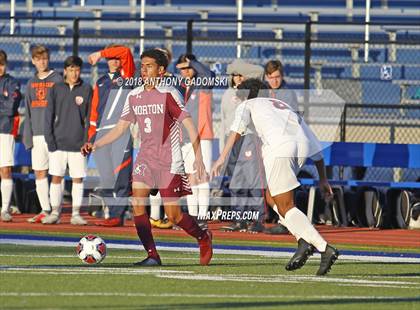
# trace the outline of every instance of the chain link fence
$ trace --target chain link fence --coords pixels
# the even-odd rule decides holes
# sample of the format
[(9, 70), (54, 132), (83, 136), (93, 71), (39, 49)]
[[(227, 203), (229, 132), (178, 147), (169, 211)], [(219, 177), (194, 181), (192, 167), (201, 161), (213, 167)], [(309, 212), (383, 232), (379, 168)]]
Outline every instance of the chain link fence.
[[(367, 63), (365, 59), (364, 24), (286, 23), (278, 24), (267, 22), (242, 22), (242, 39), (237, 39), (237, 21), (190, 21), (191, 27), (184, 21), (171, 21), (165, 20), (145, 21), (145, 35), (140, 37), (139, 20), (114, 20), (100, 19), (100, 11), (96, 19), (80, 19), (77, 27), (72, 19), (17, 19), (16, 35), (9, 36), (8, 20), (3, 20), (0, 30), (2, 47), (9, 55), (10, 73), (19, 79), (23, 86), (33, 74), (29, 47), (36, 44), (45, 44), (51, 49), (51, 67), (62, 71), (64, 59), (75, 52), (85, 60), (90, 53), (99, 50), (112, 43), (123, 44), (131, 48), (138, 65), (141, 48), (165, 47), (172, 51), (175, 59), (187, 50), (193, 53), (220, 75), (226, 74), (226, 66), (238, 57), (255, 64), (264, 65), (269, 59), (280, 59), (284, 66), (285, 78), (290, 88), (295, 90), (299, 103), (299, 109), (303, 111), (305, 118), (322, 140), (335, 141), (396, 143), (420, 143), (419, 109), (405, 108), (406, 105), (417, 106), (420, 102), (420, 25), (371, 24)], [(330, 125), (324, 116), (337, 114), (336, 107), (327, 106), (321, 107), (325, 102), (306, 101), (305, 86), (315, 90), (330, 90), (346, 105), (345, 126)], [(214, 129), (216, 137), (220, 137), (220, 101), (225, 89), (214, 89)], [(94, 67), (85, 64), (81, 78), (94, 83), (99, 75), (106, 71), (106, 62)], [(412, 178), (418, 172), (404, 172), (399, 176), (403, 179)], [(169, 71), (175, 71), (174, 59), (169, 67)], [(373, 178), (381, 178), (387, 176), (378, 172)]]

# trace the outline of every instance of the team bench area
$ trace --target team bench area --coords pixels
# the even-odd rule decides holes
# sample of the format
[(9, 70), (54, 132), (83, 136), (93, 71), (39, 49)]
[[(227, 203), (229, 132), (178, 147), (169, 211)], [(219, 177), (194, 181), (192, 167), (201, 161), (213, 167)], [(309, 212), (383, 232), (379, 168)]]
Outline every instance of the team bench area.
[[(312, 221), (317, 208), (327, 208), (331, 213), (332, 222), (337, 225), (347, 226), (354, 225), (372, 227), (398, 227), (403, 228), (420, 226), (420, 205), (419, 200), (420, 182), (414, 181), (409, 182), (396, 180), (390, 181), (371, 181), (339, 177), (330, 180), (334, 193), (335, 200), (328, 206), (323, 205), (316, 187), (317, 182), (315, 179), (301, 178), (302, 189), (306, 194), (305, 204), (307, 204), (307, 217)], [(335, 166), (367, 169), (372, 168), (394, 168), (394, 175), (398, 177), (400, 169), (420, 169), (420, 144), (394, 144), (339, 142), (324, 143), (324, 159), (326, 166), (334, 167)], [(17, 143), (15, 150), (15, 166), (31, 166), (30, 153), (26, 151), (21, 143)], [(13, 173), (14, 180), (35, 180), (32, 173)], [(88, 177), (86, 181), (95, 183), (97, 177)], [(94, 162), (90, 159), (89, 168), (95, 168)], [(306, 165), (311, 165), (310, 159)], [(18, 201), (24, 197), (17, 197)], [(225, 187), (224, 192), (228, 192)], [(221, 184), (220, 180), (216, 183)]]

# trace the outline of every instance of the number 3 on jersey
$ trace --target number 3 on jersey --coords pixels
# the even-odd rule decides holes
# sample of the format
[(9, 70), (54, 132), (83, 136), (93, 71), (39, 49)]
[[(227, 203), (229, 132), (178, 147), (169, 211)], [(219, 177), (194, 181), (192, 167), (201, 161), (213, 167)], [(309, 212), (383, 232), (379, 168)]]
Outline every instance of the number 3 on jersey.
[(145, 124), (144, 132), (147, 133), (151, 133), (152, 131), (152, 126), (151, 128), (152, 120), (149, 118), (145, 118), (144, 122)]

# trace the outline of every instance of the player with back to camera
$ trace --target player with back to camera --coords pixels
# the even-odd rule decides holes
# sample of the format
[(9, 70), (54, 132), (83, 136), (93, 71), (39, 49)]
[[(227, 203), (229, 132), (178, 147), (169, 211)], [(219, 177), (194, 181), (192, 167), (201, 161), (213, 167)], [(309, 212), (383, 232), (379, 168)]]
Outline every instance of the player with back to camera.
[(332, 190), (326, 177), (321, 145), (316, 137), (304, 121), (287, 103), (270, 97), (269, 86), (257, 79), (247, 79), (238, 88), (238, 96), (247, 100), (239, 104), (235, 112), (235, 119), (231, 127), (231, 133), (219, 158), (215, 163), (211, 172), (212, 176), (218, 175), (220, 170), (224, 165), (228, 155), (233, 146), (240, 136), (252, 122), (263, 143), (262, 152), (268, 187), (285, 225), (298, 241), (298, 249), (286, 266), (286, 270), (294, 270), (302, 267), (310, 255), (314, 253), (315, 247), (321, 254), (321, 263), (316, 275), (325, 275), (338, 257), (338, 251), (327, 243), (313, 226), (308, 219), (294, 204), (294, 189), (300, 186), (296, 176), (299, 170), (305, 162), (307, 158), (311, 158), (314, 162), (320, 178), (319, 182), (320, 190), (326, 199), (330, 199), (332, 195)]
[(146, 211), (146, 205), (151, 189), (158, 188), (164, 203), (164, 208), (169, 220), (183, 229), (190, 235), (197, 239), (200, 250), (200, 265), (208, 265), (212, 256), (212, 239), (210, 231), (201, 229), (196, 222), (189, 214), (181, 212), (179, 198), (191, 192), (185, 173), (180, 146), (180, 123), (185, 126), (192, 142), (195, 154), (195, 160), (194, 165), (197, 171), (197, 178), (201, 180), (208, 177), (202, 160), (199, 138), (195, 127), (189, 114), (185, 111), (178, 91), (172, 87), (163, 87), (158, 84), (160, 78), (164, 76), (168, 64), (166, 55), (161, 51), (154, 49), (144, 51), (141, 56), (141, 77), (145, 84), (134, 89), (128, 94), (120, 120), (111, 131), (92, 145), (86, 145), (81, 151), (85, 154), (100, 148), (116, 140), (135, 122), (139, 128), (140, 149), (135, 162), (132, 174), (133, 180), (133, 204), (134, 220), (138, 236), (147, 252), (147, 258), (134, 265), (141, 266), (157, 266), (162, 264), (153, 239), (149, 217)]

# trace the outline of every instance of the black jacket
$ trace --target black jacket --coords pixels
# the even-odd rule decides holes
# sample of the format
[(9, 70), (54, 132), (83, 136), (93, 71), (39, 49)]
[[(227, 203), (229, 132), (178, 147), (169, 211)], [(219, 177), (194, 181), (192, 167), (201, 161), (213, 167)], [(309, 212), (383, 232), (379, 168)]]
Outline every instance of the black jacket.
[(19, 116), (17, 111), (21, 100), (20, 85), (18, 81), (13, 77), (8, 74), (3, 75), (5, 76), (0, 77), (0, 133), (5, 134), (14, 134), (17, 129), (15, 126), (14, 117)]
[(45, 128), (44, 132), (46, 143), (47, 141), (49, 151), (52, 152), (57, 150), (75, 152), (79, 152), (81, 147), (87, 140), (87, 135), (89, 124), (89, 115), (91, 106), (92, 92), (91, 86), (81, 81), (71, 89), (68, 84), (64, 82), (56, 83), (51, 90), (49, 96), (51, 96), (50, 100), (45, 112)]

